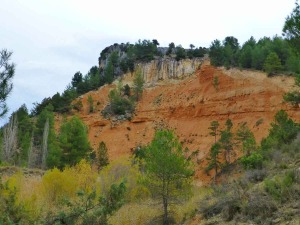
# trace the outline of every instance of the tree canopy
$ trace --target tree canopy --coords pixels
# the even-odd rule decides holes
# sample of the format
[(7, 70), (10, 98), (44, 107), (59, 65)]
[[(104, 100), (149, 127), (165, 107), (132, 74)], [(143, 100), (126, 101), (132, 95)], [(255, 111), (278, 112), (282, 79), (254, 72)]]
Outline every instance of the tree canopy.
[(15, 65), (14, 63), (10, 63), (10, 60), (12, 53), (5, 49), (0, 50), (0, 118), (6, 114), (8, 110), (6, 103), (6, 100), (8, 96), (12, 90), (13, 86), (12, 81), (15, 71)]
[(283, 29), (283, 35), (286, 36), (286, 37), (299, 53), (300, 51), (300, 7), (298, 1), (296, 0), (295, 5), (295, 7), (291, 13), (286, 19)]
[(156, 131), (154, 138), (150, 144), (146, 147), (145, 152), (145, 158), (144, 156), (147, 180), (149, 187), (154, 195), (161, 199), (164, 211), (164, 224), (168, 224), (168, 207), (171, 200), (177, 197), (185, 191), (187, 187), (190, 183), (194, 172), (191, 162), (186, 159), (183, 153), (181, 144), (178, 139), (172, 131), (168, 130), (162, 130), (160, 131)]
[(66, 165), (70, 165), (70, 166), (74, 165), (80, 161), (81, 159), (85, 157), (88, 152), (91, 148), (89, 141), (88, 142), (87, 130), (84, 124), (78, 117), (74, 116), (68, 121), (66, 121), (61, 125), (59, 138), (62, 151), (62, 155), (61, 164), (62, 166)]

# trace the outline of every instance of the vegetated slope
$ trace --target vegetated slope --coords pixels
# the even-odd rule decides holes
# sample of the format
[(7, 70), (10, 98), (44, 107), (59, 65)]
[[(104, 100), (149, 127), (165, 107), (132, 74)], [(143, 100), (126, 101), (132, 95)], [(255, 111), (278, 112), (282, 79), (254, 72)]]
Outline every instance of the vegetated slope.
[[(280, 76), (269, 78), (263, 72), (232, 69), (228, 70), (212, 67), (207, 60), (193, 75), (181, 80), (161, 80), (154, 85), (150, 83), (146, 84), (141, 101), (137, 105), (135, 114), (131, 121), (121, 121), (114, 119), (107, 120), (103, 118), (100, 112), (108, 104), (108, 94), (115, 84), (105, 86), (96, 91), (90, 92), (81, 97), (83, 105), (80, 116), (89, 128), (89, 138), (94, 150), (98, 147), (99, 141), (104, 141), (108, 148), (110, 160), (126, 155), (131, 155), (135, 147), (149, 143), (153, 136), (155, 129), (164, 127), (174, 129), (184, 147), (188, 147), (191, 152), (199, 149), (198, 162), (204, 161), (197, 166), (198, 171), (196, 175), (199, 179), (199, 185), (209, 182), (211, 178), (203, 173), (201, 167), (205, 166), (205, 158), (214, 139), (209, 133), (208, 127), (212, 121), (217, 120), (223, 129), (225, 121), (229, 118), (233, 121), (235, 130), (240, 123), (246, 122), (255, 135), (257, 142), (268, 134), (268, 130), (276, 112), (281, 109), (287, 110), (288, 115), (297, 121), (300, 117), (300, 110), (283, 102), (282, 97), (284, 93), (294, 88), (294, 81), (292, 77)], [(87, 99), (90, 94), (94, 100), (95, 112), (89, 114)], [(123, 79), (123, 84), (132, 84), (133, 74), (127, 74)], [(213, 85), (216, 76), (219, 84)]]

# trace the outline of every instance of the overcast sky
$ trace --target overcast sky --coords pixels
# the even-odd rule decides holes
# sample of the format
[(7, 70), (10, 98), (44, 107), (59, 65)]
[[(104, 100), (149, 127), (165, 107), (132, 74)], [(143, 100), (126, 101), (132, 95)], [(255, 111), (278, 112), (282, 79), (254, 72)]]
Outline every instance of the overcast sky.
[[(167, 46), (171, 42), (187, 48), (191, 43), (197, 46), (209, 47), (210, 43), (215, 39), (223, 40), (227, 36), (235, 36), (241, 45), (253, 35), (256, 40), (265, 36), (272, 37), (277, 34), (281, 35), (285, 19), (291, 12), (294, 7), (295, 0), (197, 0), (173, 1), (153, 0), (149, 1), (139, 0), (80, 0), (0, 0), (0, 49), (4, 48), (13, 51), (12, 61), (16, 64), (16, 73), (13, 81), (14, 89), (7, 102), (11, 112), (19, 108), (24, 102), (30, 110), (33, 102), (40, 102), (45, 97), (53, 96), (57, 92), (61, 93), (70, 82), (75, 72), (80, 71), (85, 75), (92, 66), (97, 65), (99, 55), (103, 48), (112, 44), (129, 42), (134, 43), (140, 39), (157, 39), (161, 46)], [(8, 119), (2, 119), (1, 124)]]

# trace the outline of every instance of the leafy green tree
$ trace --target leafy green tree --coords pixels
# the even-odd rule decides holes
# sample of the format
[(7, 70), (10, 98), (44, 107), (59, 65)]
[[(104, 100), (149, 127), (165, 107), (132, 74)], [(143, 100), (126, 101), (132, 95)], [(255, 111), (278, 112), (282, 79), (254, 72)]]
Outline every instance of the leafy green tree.
[(139, 40), (137, 43), (136, 42), (133, 49), (135, 57), (136, 60), (147, 61), (145, 62), (153, 60), (155, 55), (157, 55), (157, 47), (154, 43), (149, 40), (142, 40), (144, 41)]
[(86, 156), (87, 153), (91, 148), (89, 141), (88, 142), (87, 130), (86, 126), (84, 124), (78, 117), (74, 116), (68, 121), (66, 121), (61, 125), (60, 132), (59, 136), (60, 146), (63, 152), (61, 162), (61, 166), (63, 166), (67, 165), (72, 166), (76, 164), (82, 159)]
[(207, 167), (205, 169), (207, 172), (213, 169), (215, 170), (214, 179), (214, 183), (216, 183), (216, 178), (218, 171), (219, 168), (221, 168), (221, 162), (219, 160), (219, 156), (221, 152), (221, 147), (220, 143), (217, 142), (212, 145), (212, 146), (209, 153), (209, 157), (207, 159), (209, 163)]
[(280, 60), (278, 56), (275, 52), (271, 52), (267, 57), (264, 64), (264, 69), (268, 74), (269, 75), (276, 73), (278, 73), (281, 69), (282, 71), (282, 65)]
[(234, 140), (234, 135), (231, 130), (233, 125), (231, 120), (229, 119), (228, 119), (225, 124), (226, 125), (226, 129), (222, 131), (221, 132), (221, 136), (219, 141), (221, 145), (221, 147), (225, 152), (225, 159), (228, 164), (230, 163), (230, 158), (234, 145), (235, 145)]
[(103, 84), (101, 84), (100, 73), (99, 68), (96, 66), (92, 66), (94, 67), (91, 67), (88, 73), (85, 77), (85, 82), (88, 87), (89, 87), (88, 91), (93, 90), (95, 90)]
[(10, 63), (10, 59), (12, 54), (13, 53), (6, 50), (7, 49), (2, 49), (0, 52), (0, 118), (4, 116), (7, 113), (8, 109), (6, 104), (6, 100), (8, 96), (12, 90), (13, 86), (12, 81), (15, 71), (15, 65), (14, 63)]
[(133, 82), (133, 89), (135, 97), (136, 100), (139, 101), (141, 97), (143, 92), (144, 82), (143, 75), (141, 69), (137, 69), (135, 73), (134, 79)]
[[(273, 37), (270, 44), (270, 50), (276, 53), (278, 56), (282, 65), (284, 66), (286, 64), (287, 60), (292, 54), (293, 52), (290, 47), (287, 41), (281, 37), (280, 37), (276, 35), (276, 36)], [(285, 69), (284, 67), (281, 69)]]
[(51, 101), (52, 104), (54, 108), (53, 110), (56, 112), (61, 112), (61, 111), (64, 107), (66, 103), (65, 104), (64, 100), (60, 94), (60, 93), (57, 92), (56, 94), (52, 96)]
[(252, 56), (254, 48), (256, 44), (256, 40), (251, 36), (251, 38), (243, 44), (242, 48), (240, 52), (239, 62), (241, 67), (244, 68), (251, 68), (252, 66)]
[(158, 41), (155, 39), (153, 39), (152, 42), (155, 46), (159, 46), (160, 45)]
[(224, 46), (228, 46), (235, 52), (239, 50), (239, 44), (238, 39), (232, 36), (228, 36), (224, 39), (223, 43), (224, 41)]
[(296, 0), (295, 5), (295, 7), (292, 12), (286, 19), (283, 29), (283, 35), (286, 36), (286, 37), (298, 52), (300, 51), (300, 7), (298, 1)]
[(254, 135), (246, 124), (247, 123), (243, 123), (239, 128), (237, 131), (236, 136), (237, 141), (240, 143), (241, 143), (242, 150), (245, 154), (246, 156), (250, 156), (251, 152), (255, 151), (257, 149)]
[(144, 156), (146, 174), (147, 180), (148, 185), (153, 195), (157, 196), (161, 199), (163, 207), (164, 213), (164, 224), (168, 224), (168, 208), (171, 200), (177, 199), (180, 195), (186, 191), (191, 182), (191, 178), (194, 173), (191, 162), (186, 159), (183, 153), (181, 145), (177, 138), (172, 131), (166, 130), (162, 130), (160, 131), (156, 131), (154, 138), (150, 144), (145, 148), (145, 158)]
[(187, 54), (186, 55), (186, 51), (181, 45), (177, 45), (179, 46), (176, 46), (175, 50), (176, 56), (176, 60), (178, 61), (182, 59), (185, 59)]
[(77, 88), (78, 84), (82, 82), (83, 80), (83, 76), (81, 72), (79, 71), (75, 73), (72, 79), (71, 83), (74, 88)]
[(102, 140), (99, 144), (98, 151), (98, 170), (102, 170), (101, 169), (109, 164), (108, 150), (105, 143)]
[(69, 112), (72, 100), (74, 100), (78, 95), (78, 94), (74, 88), (69, 85), (64, 91), (61, 96), (61, 102), (60, 107), (56, 109), (56, 111), (61, 113), (65, 113)]
[(238, 57), (237, 52), (238, 54), (239, 46), (238, 39), (232, 36), (229, 36), (225, 38), (223, 42), (224, 50), (223, 49), (224, 57), (224, 65), (228, 68), (231, 66), (237, 66), (238, 64)]
[(193, 57), (203, 57), (207, 52), (206, 48), (199, 47), (199, 48), (194, 49), (193, 52)]
[(284, 144), (288, 144), (292, 142), (297, 136), (300, 130), (300, 125), (289, 118), (287, 113), (283, 110), (281, 110), (276, 113), (274, 120), (275, 121), (271, 123), (271, 129), (270, 129), (268, 137), (262, 140), (261, 145), (263, 151), (267, 152), (273, 149), (274, 148), (278, 148), (282, 146)]
[(214, 139), (215, 144), (217, 141), (217, 136), (219, 133), (219, 129), (218, 131), (219, 126), (219, 122), (217, 121), (212, 121), (210, 124), (210, 125), (209, 129), (211, 130), (209, 134), (214, 137), (215, 141)]
[(224, 62), (224, 49), (220, 41), (218, 40), (214, 40), (211, 44), (210, 46), (209, 53), (210, 60), (212, 65), (217, 66), (222, 66)]
[(186, 52), (187, 57), (190, 59), (192, 59), (194, 56), (194, 50), (195, 46), (192, 44), (189, 45), (190, 49)]
[(30, 118), (29, 115), (28, 110), (25, 104), (23, 104), (17, 111), (13, 113), (13, 114), (17, 116), (18, 120), (18, 144), (19, 144), (18, 148), (19, 148), (21, 152), (20, 153), (21, 165), (25, 165), (28, 161), (28, 155), (31, 142), (31, 136), (33, 129), (33, 123)]
[(275, 121), (271, 123), (270, 135), (276, 137), (277, 140), (282, 144), (288, 144), (296, 138), (300, 128), (298, 124), (288, 117), (288, 114), (283, 110), (281, 110), (276, 113), (275, 117)]
[(264, 52), (260, 46), (258, 45), (256, 45), (253, 50), (252, 53), (251, 67), (258, 70), (262, 70), (264, 65), (265, 59), (266, 59), (264, 53)]
[(175, 45), (172, 41), (169, 45), (168, 49), (166, 54), (168, 55), (172, 54), (175, 49)]
[(300, 74), (300, 63), (299, 56), (293, 52), (291, 50), (291, 54), (289, 56), (286, 61), (285, 68), (288, 71), (295, 72), (293, 73)]

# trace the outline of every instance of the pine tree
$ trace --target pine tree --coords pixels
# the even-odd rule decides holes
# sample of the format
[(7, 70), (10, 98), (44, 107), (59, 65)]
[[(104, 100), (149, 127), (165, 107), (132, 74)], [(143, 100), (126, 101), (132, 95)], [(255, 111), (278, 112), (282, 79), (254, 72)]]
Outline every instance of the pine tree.
[(6, 114), (8, 110), (6, 103), (6, 100), (8, 96), (12, 90), (13, 86), (11, 82), (15, 72), (15, 64), (9, 62), (12, 54), (12, 52), (10, 52), (5, 49), (4, 49), (0, 51), (0, 118)]
[(298, 52), (300, 52), (300, 7), (298, 1), (296, 0), (295, 5), (295, 7), (292, 12), (286, 19), (283, 29), (283, 35), (286, 36), (287, 39)]
[(268, 74), (269, 75), (273, 75), (271, 74), (277, 73), (281, 70), (283, 69), (281, 62), (278, 56), (275, 52), (271, 52), (267, 57), (264, 64), (264, 69)]
[(231, 130), (233, 125), (231, 120), (229, 119), (228, 119), (225, 124), (226, 125), (226, 129), (222, 131), (221, 132), (221, 136), (220, 141), (221, 147), (224, 151), (226, 163), (227, 162), (229, 165), (230, 161), (230, 156), (231, 156), (234, 144), (234, 139), (233, 141), (234, 136)]
[(254, 135), (250, 130), (248, 126), (247, 127), (246, 123), (245, 123), (241, 125), (237, 131), (236, 135), (236, 139), (241, 143), (242, 150), (245, 154), (246, 156), (250, 156), (251, 152), (255, 151), (256, 149), (256, 143)]
[(101, 169), (109, 164), (108, 152), (107, 152), (108, 150), (105, 143), (102, 140), (99, 144), (98, 151), (98, 170), (102, 170)]
[(191, 183), (191, 178), (194, 172), (190, 161), (186, 159), (183, 153), (181, 145), (177, 138), (172, 131), (166, 130), (156, 131), (154, 138), (150, 144), (146, 147), (145, 152), (145, 158), (144, 156), (146, 174), (148, 185), (153, 195), (161, 199), (163, 207), (164, 213), (164, 224), (168, 224), (168, 211), (169, 205), (171, 201), (179, 198), (179, 196), (189, 189), (187, 188)]
[(78, 117), (74, 116), (68, 121), (66, 121), (61, 125), (59, 137), (60, 142), (60, 146), (62, 150), (63, 154), (62, 153), (61, 165), (62, 167), (66, 165), (72, 166), (76, 164), (87, 155), (87, 153), (91, 148), (90, 144), (88, 140), (87, 131), (86, 127), (84, 124)]
[(214, 143), (211, 148), (209, 153), (209, 157), (207, 159), (209, 163), (205, 170), (208, 172), (209, 171), (213, 169), (215, 170), (214, 179), (214, 183), (216, 183), (216, 177), (218, 172), (218, 168), (222, 167), (221, 166), (221, 162), (219, 160), (219, 155), (221, 152), (221, 147), (220, 143), (216, 142), (218, 143)]
[(219, 123), (218, 121), (212, 121), (209, 128), (211, 131), (209, 134), (215, 138), (215, 144), (217, 141), (217, 137), (219, 130), (218, 131)]
[(33, 129), (33, 124), (32, 120), (29, 116), (27, 108), (25, 104), (24, 103), (17, 111), (13, 113), (18, 119), (18, 148), (20, 151), (20, 164), (23, 165), (27, 165), (28, 159), (28, 152), (30, 145), (31, 140), (31, 136)]

